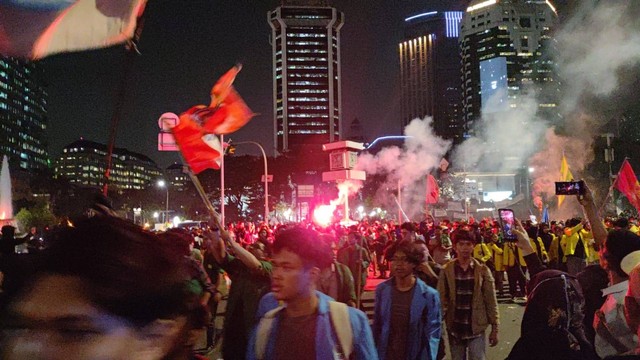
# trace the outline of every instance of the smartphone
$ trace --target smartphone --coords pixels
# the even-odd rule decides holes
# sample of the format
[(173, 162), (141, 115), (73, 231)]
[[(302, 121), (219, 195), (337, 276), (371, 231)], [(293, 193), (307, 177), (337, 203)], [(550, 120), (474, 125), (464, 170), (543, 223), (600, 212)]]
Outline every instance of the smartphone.
[(513, 230), (515, 226), (515, 217), (514, 213), (512, 209), (500, 209), (498, 210), (501, 227), (502, 234), (504, 241), (513, 242), (517, 242), (517, 236)]
[(572, 181), (570, 182), (555, 182), (556, 195), (585, 195), (585, 186), (584, 181)]

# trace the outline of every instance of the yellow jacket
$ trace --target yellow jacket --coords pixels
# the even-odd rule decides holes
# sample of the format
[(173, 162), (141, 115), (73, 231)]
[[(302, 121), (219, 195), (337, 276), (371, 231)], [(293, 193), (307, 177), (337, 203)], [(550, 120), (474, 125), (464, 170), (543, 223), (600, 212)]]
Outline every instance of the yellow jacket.
[(492, 242), (488, 245), (489, 250), (492, 252), (496, 272), (497, 271), (504, 271), (503, 256), (503, 249), (499, 247), (496, 243)]
[(475, 245), (473, 253), (473, 257), (483, 263), (485, 263), (490, 259), (492, 258), (492, 254), (488, 247), (485, 243), (479, 243)]
[(582, 242), (586, 258), (589, 258), (589, 249), (587, 241), (584, 238), (584, 233), (587, 231), (583, 231), (583, 224), (579, 224), (572, 228), (565, 229), (565, 234), (562, 239), (565, 243), (565, 252), (564, 250), (565, 257), (571, 255), (575, 255), (576, 248), (579, 242), (580, 238), (582, 238)]
[[(505, 242), (503, 249), (503, 267), (511, 267), (515, 266), (516, 262), (516, 258), (515, 253), (517, 247), (514, 242)], [(521, 251), (518, 250), (518, 263), (522, 266), (526, 266), (526, 262), (525, 262)]]
[(598, 251), (595, 247), (595, 242), (592, 231), (583, 230), (582, 234), (583, 238), (583, 239), (586, 243), (589, 250), (589, 252), (587, 258), (587, 263), (589, 264), (598, 263), (599, 261), (599, 255)]
[(537, 241), (537, 247), (536, 245), (533, 239), (529, 239), (532, 244), (533, 248), (536, 253), (538, 252), (538, 247), (540, 248), (541, 252), (541, 258), (544, 259), (549, 260), (549, 256), (547, 250), (544, 245), (540, 236), (535, 241)]
[[(551, 263), (557, 262), (559, 258), (561, 249), (564, 255), (564, 247), (561, 247), (561, 242), (559, 238), (553, 234), (551, 234), (552, 238), (552, 241), (549, 249), (547, 249), (548, 256)], [(563, 255), (563, 261), (566, 262), (566, 257), (565, 259)]]

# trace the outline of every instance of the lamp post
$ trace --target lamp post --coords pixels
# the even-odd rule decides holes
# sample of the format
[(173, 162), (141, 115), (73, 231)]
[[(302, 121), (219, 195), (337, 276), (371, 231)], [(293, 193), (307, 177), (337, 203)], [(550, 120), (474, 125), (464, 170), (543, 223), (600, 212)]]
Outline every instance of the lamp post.
[(526, 191), (526, 201), (527, 211), (531, 212), (531, 207), (533, 199), (532, 196), (530, 186), (531, 178), (531, 174), (535, 173), (535, 168), (533, 167), (528, 167), (527, 170), (525, 179)]
[(265, 213), (264, 214), (264, 220), (267, 224), (268, 222), (269, 207), (268, 202), (268, 166), (267, 157), (264, 149), (260, 143), (252, 141), (243, 141), (234, 143), (236, 145), (248, 144), (252, 144), (258, 146), (261, 150), (264, 162), (264, 180), (265, 202), (264, 209)]
[(166, 223), (168, 213), (169, 209), (169, 187), (167, 183), (163, 180), (159, 180), (157, 183), (158, 187), (162, 188), (166, 188), (166, 206), (165, 211), (163, 217), (163, 223)]

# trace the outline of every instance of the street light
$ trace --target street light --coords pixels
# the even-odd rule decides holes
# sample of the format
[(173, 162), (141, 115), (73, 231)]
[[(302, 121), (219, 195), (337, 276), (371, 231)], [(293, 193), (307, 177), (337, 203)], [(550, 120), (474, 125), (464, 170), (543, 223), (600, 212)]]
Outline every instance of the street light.
[(163, 180), (159, 180), (157, 183), (157, 186), (161, 188), (166, 188), (166, 208), (163, 217), (163, 223), (166, 223), (168, 211), (169, 211), (169, 188), (167, 183)]
[(268, 224), (269, 205), (268, 204), (268, 168), (267, 157), (264, 148), (259, 143), (252, 141), (244, 141), (240, 142), (233, 143), (236, 145), (247, 144), (252, 144), (258, 146), (261, 150), (264, 162), (264, 178), (265, 200), (265, 210), (264, 221)]

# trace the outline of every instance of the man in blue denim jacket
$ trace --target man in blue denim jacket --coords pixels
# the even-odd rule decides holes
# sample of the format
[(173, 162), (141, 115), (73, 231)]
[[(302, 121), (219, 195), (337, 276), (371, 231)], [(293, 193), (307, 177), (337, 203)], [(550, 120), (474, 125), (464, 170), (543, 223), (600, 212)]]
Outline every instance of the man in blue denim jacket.
[(424, 254), (415, 244), (407, 241), (400, 241), (387, 250), (386, 257), (392, 262), (392, 278), (382, 283), (376, 288), (375, 299), (375, 309), (373, 331), (379, 359), (406, 360), (436, 360), (441, 336), (441, 308), (438, 292), (424, 283), (414, 275), (415, 270), (422, 262)]
[[(284, 303), (283, 307), (277, 308), (266, 313), (252, 334), (247, 351), (247, 359), (306, 359), (331, 360), (345, 358), (350, 352), (355, 359), (377, 359), (372, 333), (365, 314), (358, 309), (343, 307), (349, 319), (343, 319), (346, 326), (335, 327), (330, 309), (334, 309), (330, 298), (317, 293), (315, 287), (320, 271), (319, 266), (327, 255), (321, 248), (321, 241), (315, 231), (299, 228), (294, 228), (278, 234), (273, 245), (272, 293), (268, 295), (270, 302), (279, 301)], [(352, 345), (345, 350), (339, 334), (345, 327), (351, 330), (347, 337)]]

